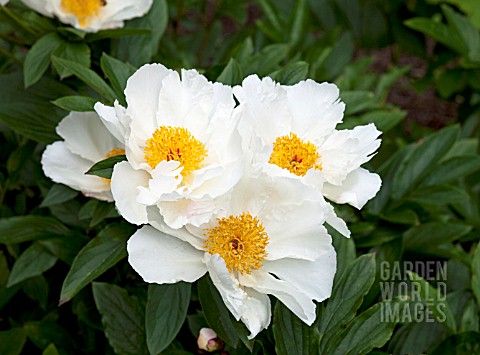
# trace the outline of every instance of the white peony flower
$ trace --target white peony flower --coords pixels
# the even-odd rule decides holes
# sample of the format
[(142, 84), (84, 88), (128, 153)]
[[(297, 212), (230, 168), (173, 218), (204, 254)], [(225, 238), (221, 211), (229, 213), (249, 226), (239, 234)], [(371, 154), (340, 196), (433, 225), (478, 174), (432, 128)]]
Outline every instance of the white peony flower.
[[(114, 201), (110, 189), (110, 180), (96, 176), (85, 174), (94, 164), (109, 157), (125, 154), (124, 143), (111, 134), (98, 115), (94, 112), (71, 112), (57, 126), (57, 133), (65, 140), (55, 142), (47, 146), (42, 156), (41, 162), (44, 173), (55, 182), (67, 185), (73, 189), (81, 191), (86, 196), (108, 201)], [(120, 127), (116, 128), (112, 123), (111, 130), (118, 131)], [(116, 136), (120, 136), (120, 132), (116, 132)]]
[[(237, 109), (239, 120), (239, 129), (244, 139), (244, 150), (249, 151), (252, 163), (272, 175), (295, 177), (306, 184), (314, 186), (325, 197), (337, 203), (347, 203), (359, 209), (369, 200), (375, 196), (381, 185), (380, 177), (364, 169), (360, 166), (370, 160), (380, 144), (378, 137), (380, 133), (373, 124), (357, 127), (352, 130), (335, 130), (336, 125), (342, 121), (345, 104), (339, 101), (339, 90), (334, 84), (324, 83), (317, 83), (311, 80), (304, 81), (292, 86), (284, 86), (274, 82), (271, 78), (259, 79), (255, 74), (246, 78), (241, 85), (234, 88), (234, 94), (240, 103)], [(327, 222), (343, 234), (348, 236), (349, 232), (343, 220), (337, 218), (331, 206)]]
[(127, 161), (116, 164), (112, 177), (112, 192), (118, 209), (124, 218), (135, 225), (147, 223), (147, 206), (153, 206), (165, 218), (165, 222), (172, 228), (179, 228), (188, 223), (198, 226), (210, 219), (212, 214), (218, 212), (224, 195), (241, 179), (244, 164), (240, 138), (232, 115), (234, 104), (231, 88), (218, 83), (212, 83), (194, 70), (182, 70), (181, 79), (177, 72), (170, 70), (159, 64), (144, 65), (128, 80), (125, 93), (128, 106), (123, 112), (118, 106), (116, 112), (113, 108), (97, 103), (95, 110), (107, 121), (117, 118), (127, 127), (125, 136)]
[(0, 5), (6, 5), (9, 1), (10, 0), (0, 0)]
[(21, 0), (25, 5), (47, 17), (57, 17), (61, 22), (72, 25), (76, 28), (89, 32), (96, 32), (100, 30), (123, 27), (123, 21), (145, 15), (149, 10), (154, 0)]
[(336, 267), (336, 254), (326, 230), (322, 225), (325, 219), (325, 212), (320, 204), (309, 199), (313, 188), (290, 178), (269, 176), (262, 174), (254, 178), (245, 178), (233, 189), (229, 207), (210, 221), (197, 227), (190, 225), (174, 230), (165, 225), (161, 217), (155, 211), (149, 218), (153, 226), (145, 226), (137, 231), (130, 239), (127, 246), (129, 263), (142, 277), (146, 282), (162, 284), (175, 283), (179, 281), (194, 282), (207, 273), (218, 290), (227, 307), (236, 319), (243, 321), (251, 333), (249, 338), (253, 338), (270, 323), (271, 307), (268, 294), (274, 295), (305, 323), (311, 325), (316, 317), (314, 300), (321, 301), (330, 296)]

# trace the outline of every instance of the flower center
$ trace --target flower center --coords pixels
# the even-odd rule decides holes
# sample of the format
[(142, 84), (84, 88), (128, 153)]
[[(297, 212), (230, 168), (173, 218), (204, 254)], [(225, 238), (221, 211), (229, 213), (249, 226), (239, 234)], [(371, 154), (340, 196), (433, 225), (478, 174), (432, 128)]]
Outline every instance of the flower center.
[(242, 274), (250, 274), (252, 270), (256, 270), (260, 268), (267, 255), (266, 248), (269, 240), (268, 236), (258, 218), (254, 217), (249, 213), (243, 213), (238, 216), (231, 216), (224, 218), (218, 219), (218, 225), (213, 228), (207, 229), (205, 236), (207, 237), (204, 247), (207, 252), (211, 254), (219, 254), (225, 261), (227, 268), (230, 272), (238, 271)]
[[(114, 148), (107, 153), (104, 158), (105, 159), (120, 155), (125, 155), (125, 150), (120, 148)], [(102, 178), (106, 183), (110, 184), (111, 180), (111, 179), (106, 178)]]
[(321, 163), (316, 163), (320, 156), (317, 152), (317, 147), (311, 142), (301, 140), (295, 133), (291, 132), (288, 136), (277, 137), (273, 145), (273, 150), (269, 162), (287, 170), (299, 176), (304, 176), (310, 168), (322, 170), (322, 166)]
[(85, 27), (88, 23), (90, 17), (98, 14), (100, 8), (106, 5), (106, 0), (61, 0), (61, 7), (66, 13), (77, 17), (79, 23), (81, 27)]
[(206, 146), (194, 137), (187, 129), (182, 127), (160, 126), (153, 134), (152, 138), (148, 139), (144, 150), (146, 162), (154, 169), (160, 161), (169, 161), (173, 160), (178, 161), (183, 169), (181, 173), (183, 177), (200, 168), (204, 159), (207, 155)]

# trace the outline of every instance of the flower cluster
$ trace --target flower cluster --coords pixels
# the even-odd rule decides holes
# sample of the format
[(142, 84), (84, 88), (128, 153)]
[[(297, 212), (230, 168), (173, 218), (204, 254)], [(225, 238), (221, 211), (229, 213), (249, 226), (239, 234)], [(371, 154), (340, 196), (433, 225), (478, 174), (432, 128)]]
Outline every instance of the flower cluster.
[[(196, 281), (207, 273), (233, 316), (244, 322), (253, 337), (269, 325), (271, 316), (270, 295), (275, 296), (305, 323), (312, 324), (316, 316), (314, 301), (322, 301), (330, 296), (336, 267), (336, 254), (324, 223), (348, 237), (350, 233), (345, 223), (327, 200), (360, 208), (378, 192), (381, 182), (379, 176), (362, 168), (380, 146), (379, 132), (374, 125), (359, 126), (352, 130), (336, 130), (336, 125), (342, 121), (344, 108), (336, 85), (306, 80), (292, 86), (283, 86), (268, 78), (249, 76), (237, 88), (211, 82), (194, 70), (182, 70), (180, 74), (159, 64), (144, 65), (128, 80), (125, 92), (127, 108), (116, 102), (112, 108), (99, 103), (95, 105), (96, 113), (71, 113), (58, 125), (57, 132), (65, 140), (48, 146), (41, 161), (46, 175), (96, 198), (114, 201), (119, 212), (130, 223), (143, 225), (128, 241), (128, 261), (146, 282), (162, 284)], [(82, 174), (94, 163), (117, 154), (126, 154), (126, 160), (116, 164), (110, 180)]]

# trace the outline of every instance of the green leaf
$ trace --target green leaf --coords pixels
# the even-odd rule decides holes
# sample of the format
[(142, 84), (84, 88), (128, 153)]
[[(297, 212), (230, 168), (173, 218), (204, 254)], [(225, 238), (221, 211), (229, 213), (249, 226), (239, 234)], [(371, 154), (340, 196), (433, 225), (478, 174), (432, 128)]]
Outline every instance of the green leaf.
[(423, 188), (419, 188), (414, 191), (415, 192), (408, 196), (408, 200), (428, 205), (443, 205), (463, 202), (469, 199), (469, 194), (463, 189), (457, 187), (446, 185), (439, 186), (434, 186)]
[(79, 192), (68, 187), (62, 184), (54, 184), (50, 190), (48, 191), (47, 195), (39, 207), (46, 207), (65, 202), (70, 200), (76, 197)]
[(295, 2), (294, 8), (291, 16), (292, 22), (290, 33), (290, 43), (293, 49), (300, 44), (305, 38), (307, 36), (306, 31), (306, 26), (308, 22), (308, 18), (309, 10), (307, 5), (307, 1), (303, 0)]
[(198, 286), (198, 293), (201, 306), (206, 320), (211, 328), (215, 330), (219, 337), (232, 347), (236, 348), (239, 340), (237, 328), (234, 323), (235, 321), (223, 301), (219, 293), (213, 284), (209, 276), (207, 275), (199, 280), (197, 284)]
[(163, 351), (175, 338), (186, 318), (188, 307), (190, 302), (191, 290), (191, 285), (184, 282), (178, 282), (174, 284), (157, 285), (153, 284), (149, 285), (148, 292), (148, 297), (146, 307), (146, 335), (148, 347), (150, 354), (157, 354)]
[(70, 354), (75, 352), (75, 348), (78, 352), (79, 344), (75, 344), (73, 338), (65, 328), (51, 320), (43, 320), (41, 321), (28, 321), (23, 324), (23, 328), (31, 342), (41, 349), (45, 349), (49, 344), (54, 343), (58, 349), (61, 349), (63, 353)]
[(112, 217), (118, 217), (118, 213), (117, 215), (114, 204), (112, 203), (107, 202), (103, 201), (99, 201), (99, 203), (95, 205), (95, 209), (94, 210), (92, 219), (90, 222), (90, 227), (93, 227), (100, 223), (107, 218)]
[(480, 332), (475, 332), (471, 331), (457, 334), (451, 336), (446, 339), (434, 349), (431, 353), (433, 355), (471, 355), (480, 353)]
[(82, 248), (74, 260), (72, 266), (63, 283), (60, 298), (60, 304), (67, 302), (72, 298), (85, 286), (126, 257), (126, 246), (128, 238), (133, 234), (134, 230), (132, 226), (123, 223), (121, 224), (114, 224), (110, 225), (104, 229), (94, 238)]
[(118, 155), (103, 160), (93, 165), (86, 173), (87, 174), (95, 175), (98, 176), (109, 179), (111, 178), (113, 172), (113, 168), (116, 163), (127, 160), (125, 155)]
[(149, 35), (153, 32), (149, 29), (135, 28), (118, 28), (116, 29), (104, 30), (94, 33), (88, 33), (85, 38), (86, 42), (94, 42), (99, 40), (116, 38), (130, 36), (142, 36)]
[(352, 320), (361, 304), (364, 297), (370, 289), (375, 279), (376, 270), (374, 253), (361, 256), (348, 266), (334, 286), (332, 294), (320, 319), (319, 328), (321, 336), (320, 351), (323, 354), (328, 347), (330, 342), (333, 338), (346, 324)]
[(168, 8), (166, 0), (156, 0), (146, 15), (127, 22), (125, 29), (146, 29), (151, 31), (151, 35), (132, 36), (115, 40), (112, 41), (112, 50), (113, 56), (120, 59), (121, 61), (129, 63), (136, 67), (138, 67), (151, 61), (154, 54), (158, 53), (159, 44), (168, 23)]
[(62, 44), (62, 39), (55, 33), (50, 33), (40, 38), (35, 44), (34, 44), (25, 57), (24, 70), (24, 83), (25, 87), (29, 87), (38, 81), (49, 67), (50, 63), (50, 57), (54, 51), (58, 49)]
[(36, 242), (24, 251), (16, 261), (11, 271), (7, 286), (10, 287), (31, 277), (38, 276), (52, 267), (58, 259), (53, 255), (43, 246), (37, 242)]
[(230, 58), (228, 63), (223, 70), (219, 76), (218, 75), (217, 81), (226, 85), (230, 85), (232, 86), (241, 84), (243, 79), (242, 69), (238, 63), (234, 58)]
[(26, 341), (26, 334), (22, 328), (13, 328), (7, 331), (0, 331), (0, 354), (5, 355), (18, 355), (22, 352), (24, 345)]
[(48, 300), (49, 286), (46, 278), (42, 275), (34, 277), (25, 280), (22, 284), (22, 289), (25, 294), (32, 300), (37, 302), (40, 307), (44, 310), (46, 310)]
[[(55, 49), (52, 55), (56, 57), (72, 61), (77, 63), (89, 69), (91, 63), (90, 60), (90, 56), (91, 54), (89, 46), (85, 43), (77, 42), (67, 42), (62, 40), (60, 48)], [(72, 75), (72, 72), (62, 66), (54, 65), (62, 79)]]
[(52, 101), (53, 104), (67, 111), (86, 112), (94, 111), (94, 105), (98, 100), (90, 97), (84, 96), (79, 96), (75, 95), (73, 96), (68, 96), (62, 97)]
[(473, 260), (471, 266), (472, 277), (471, 280), (471, 287), (476, 298), (478, 304), (480, 304), (480, 243), (478, 243), (475, 249)]
[(62, 68), (69, 71), (98, 93), (109, 101), (113, 101), (115, 98), (115, 94), (113, 91), (99, 75), (92, 70), (84, 66), (73, 61), (67, 60), (52, 56), (52, 61), (57, 67)]
[(308, 74), (309, 68), (309, 64), (305, 62), (298, 62), (287, 64), (287, 65), (281, 69), (270, 74), (269, 76), (277, 82), (286, 85), (293, 85), (301, 81), (306, 79)]
[[(26, 106), (26, 103), (0, 103), (0, 121), (17, 132), (33, 140), (44, 143), (50, 143), (60, 138), (55, 132), (56, 122), (51, 122), (51, 117), (44, 119), (46, 112), (38, 110), (38, 107), (30, 106)], [(23, 118), (20, 121), (19, 117)]]
[(52, 343), (46, 347), (42, 354), (43, 355), (59, 355), (58, 351), (54, 343)]
[(258, 53), (250, 57), (241, 65), (245, 76), (252, 74), (256, 74), (261, 77), (267, 75), (277, 69), (278, 65), (288, 54), (289, 46), (285, 44), (277, 44), (272, 44), (265, 47)]
[(467, 50), (465, 46), (464, 42), (460, 36), (457, 32), (453, 31), (451, 27), (444, 24), (431, 19), (423, 18), (412, 18), (403, 22), (406, 26), (430, 36), (449, 47), (453, 49), (459, 53), (466, 53)]
[(480, 170), (480, 156), (476, 155), (468, 155), (466, 156), (460, 156), (452, 158), (442, 162), (430, 172), (428, 176), (422, 181), (421, 186), (428, 186), (439, 185), (453, 182), (459, 179), (467, 176), (479, 170)]
[(457, 240), (471, 231), (472, 227), (468, 225), (453, 223), (429, 222), (409, 229), (405, 232), (403, 237), (404, 243), (404, 247), (411, 250), (447, 243)]
[(455, 333), (456, 331), (456, 324), (455, 319), (451, 310), (446, 300), (442, 297), (440, 297), (439, 292), (433, 287), (425, 280), (414, 272), (407, 271), (409, 277), (416, 286), (416, 290), (420, 293), (419, 294), (438, 322), (442, 323), (450, 332)]
[(105, 53), (103, 53), (100, 61), (102, 70), (106, 76), (109, 80), (118, 98), (121, 98), (121, 103), (126, 105), (124, 94), (124, 90), (128, 79), (136, 70), (134, 67), (127, 63), (124, 63), (112, 57)]
[(7, 244), (17, 244), (26, 241), (40, 239), (53, 238), (66, 235), (70, 232), (66, 227), (55, 219), (48, 217), (29, 215), (31, 216), (19, 216), (0, 219), (0, 243)]
[(389, 302), (376, 304), (352, 320), (349, 324), (346, 329), (337, 336), (337, 342), (332, 342), (330, 346), (326, 349), (325, 354), (339, 355), (350, 354), (361, 355), (369, 353), (374, 348), (381, 348), (391, 337), (395, 326), (395, 322), (386, 322), (383, 317), (384, 313), (384, 307)]
[(93, 294), (96, 306), (102, 317), (102, 322), (105, 328), (105, 334), (111, 346), (117, 354), (130, 355), (137, 355), (148, 354), (145, 338), (144, 313), (137, 298), (128, 295), (127, 291), (117, 286), (104, 283), (99, 283), (95, 282), (93, 285)]
[(411, 153), (404, 160), (398, 168), (396, 173), (393, 179), (392, 194), (395, 199), (399, 199), (415, 186), (421, 179), (427, 175), (432, 167), (445, 155), (455, 142), (459, 134), (459, 130), (458, 126), (450, 126), (426, 137), (422, 143), (416, 145)]
[(273, 330), (275, 342), (275, 347), (276, 353), (280, 355), (299, 354), (318, 354), (318, 350), (320, 335), (318, 328), (314, 325), (310, 327), (303, 322), (286, 307), (281, 302), (277, 301), (275, 306), (273, 318)]
[(364, 110), (372, 108), (376, 105), (376, 101), (375, 97), (373, 93), (369, 91), (362, 91), (356, 90), (358, 91), (343, 91), (341, 94), (341, 99), (345, 104), (346, 109), (345, 114), (346, 116), (355, 114)]

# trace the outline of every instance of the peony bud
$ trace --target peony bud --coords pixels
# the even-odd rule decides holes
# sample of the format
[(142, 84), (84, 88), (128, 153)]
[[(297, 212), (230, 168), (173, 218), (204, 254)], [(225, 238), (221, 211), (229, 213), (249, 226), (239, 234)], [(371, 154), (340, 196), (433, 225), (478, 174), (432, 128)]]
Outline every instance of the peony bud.
[(199, 349), (209, 352), (213, 352), (223, 350), (225, 344), (217, 335), (213, 329), (207, 328), (202, 328), (200, 331), (199, 336), (197, 340), (197, 344)]

